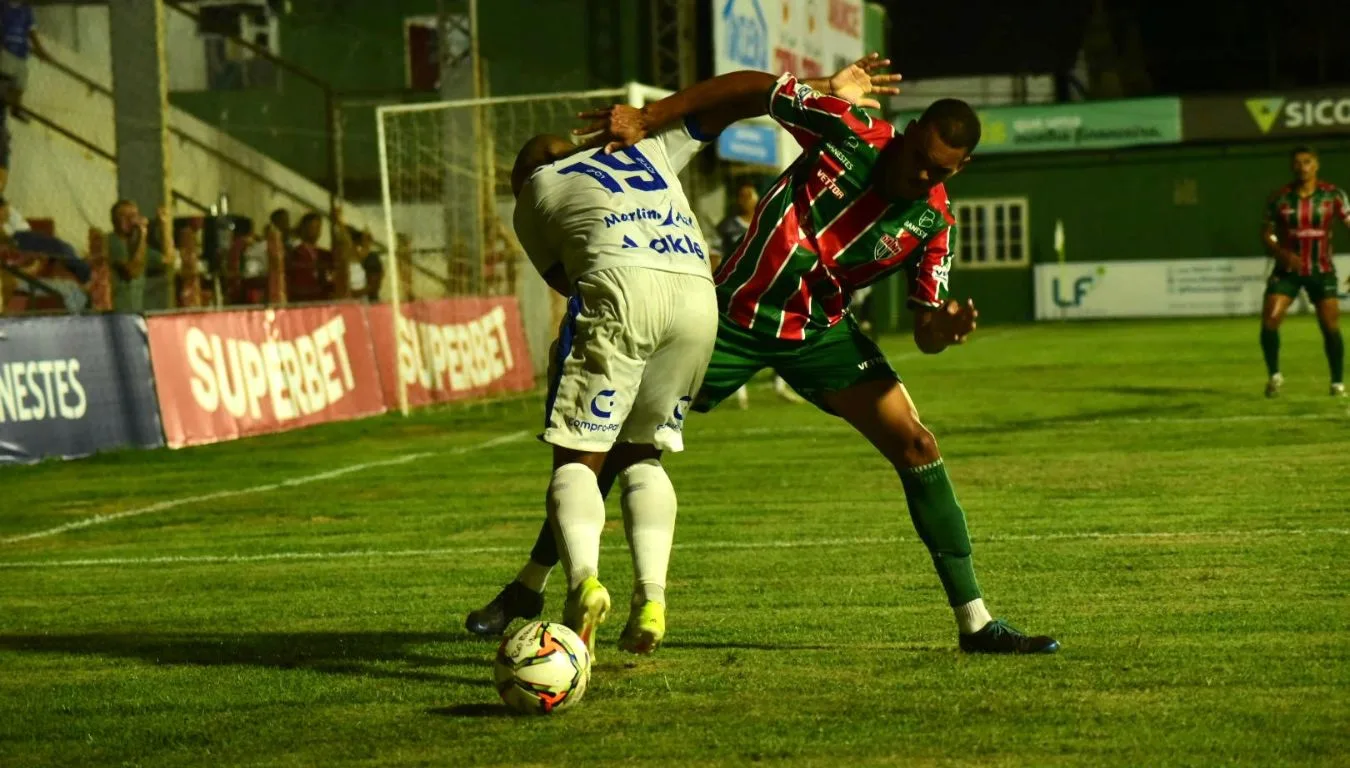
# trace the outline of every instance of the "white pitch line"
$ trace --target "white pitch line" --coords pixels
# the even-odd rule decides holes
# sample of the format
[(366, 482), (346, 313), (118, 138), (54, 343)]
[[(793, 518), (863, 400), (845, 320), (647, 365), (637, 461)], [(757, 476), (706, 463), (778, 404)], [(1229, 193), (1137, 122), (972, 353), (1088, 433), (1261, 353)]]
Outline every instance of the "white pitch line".
[[(1328, 420), (1336, 417), (1326, 414), (1301, 414), (1293, 415), (1254, 414), (1244, 415), (1183, 417), (1101, 418), (1051, 421), (1039, 428), (1048, 429), (1119, 424), (1145, 425), (1150, 424), (1195, 424), (1301, 420)], [(811, 433), (851, 434), (853, 429), (841, 420), (827, 424), (805, 424), (797, 426), (753, 427), (738, 429), (721, 429), (701, 430), (696, 434), (704, 436), (720, 436)], [(990, 428), (1006, 428), (1010, 424), (1001, 422), (966, 422), (957, 427), (967, 429)]]
[[(0, 569), (50, 569), (115, 566), (240, 564), (266, 562), (340, 560), (353, 559), (394, 559), (514, 553), (521, 556), (527, 550), (522, 546), (483, 546), (475, 547), (389, 550), (360, 550), (340, 552), (286, 552), (246, 555), (163, 556), (140, 558), (110, 558), (0, 562)], [(1350, 529), (1324, 528), (1320, 529), (1273, 529), (1159, 532), (1071, 532), (1040, 534), (1009, 534), (973, 538), (976, 544), (1023, 542), (1047, 542), (1071, 540), (1103, 541), (1136, 539), (1145, 540), (1219, 539), (1270, 538), (1280, 536), (1350, 536)], [(675, 545), (675, 549), (683, 551), (771, 550), (890, 545), (918, 541), (915, 537), (858, 537), (792, 540), (697, 542)], [(605, 551), (618, 551), (624, 549), (623, 545), (604, 546)]]
[[(127, 518), (160, 512), (187, 505), (296, 487), (370, 469), (405, 464), (436, 455), (434, 452), (419, 452), (379, 461), (355, 464), (325, 472), (288, 479), (273, 483), (238, 489), (233, 489), (168, 500), (137, 508), (109, 514), (97, 515), (51, 528), (1, 539), (0, 544), (11, 544), (58, 535), (70, 531), (108, 523)], [(519, 439), (527, 434), (524, 430), (500, 436), (474, 445), (457, 447), (445, 453), (460, 454), (486, 449)]]

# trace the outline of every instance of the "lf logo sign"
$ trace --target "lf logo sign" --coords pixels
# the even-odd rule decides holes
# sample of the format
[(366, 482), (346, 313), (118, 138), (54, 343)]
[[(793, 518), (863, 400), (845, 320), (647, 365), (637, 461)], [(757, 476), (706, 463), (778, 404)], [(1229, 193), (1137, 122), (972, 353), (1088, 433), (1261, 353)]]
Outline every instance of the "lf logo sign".
[(1071, 289), (1066, 289), (1059, 277), (1055, 278), (1052, 282), (1052, 297), (1055, 305), (1063, 309), (1073, 308), (1082, 306), (1083, 302), (1093, 289), (1099, 284), (1105, 273), (1105, 268), (1098, 268), (1095, 274), (1080, 276), (1071, 283)]

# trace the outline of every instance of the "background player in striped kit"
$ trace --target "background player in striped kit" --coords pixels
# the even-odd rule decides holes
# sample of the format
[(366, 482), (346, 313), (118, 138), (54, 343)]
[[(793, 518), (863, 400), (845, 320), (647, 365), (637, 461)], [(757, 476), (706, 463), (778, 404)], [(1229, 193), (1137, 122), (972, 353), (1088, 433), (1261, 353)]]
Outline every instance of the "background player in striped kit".
[[(948, 98), (935, 103), (903, 133), (855, 108), (846, 89), (830, 97), (793, 78), (746, 72), (720, 78), (722, 88), (742, 94), (742, 118), (768, 112), (794, 135), (804, 152), (766, 194), (740, 247), (720, 268), (716, 277), (721, 315), (716, 348), (695, 408), (709, 410), (763, 368), (774, 368), (800, 394), (824, 410), (842, 416), (883, 454), (898, 471), (915, 528), (928, 548), (958, 624), (959, 646), (965, 652), (1048, 653), (1059, 649), (1053, 637), (1029, 636), (990, 616), (974, 573), (968, 530), (933, 435), (922, 425), (912, 400), (879, 348), (861, 332), (848, 310), (852, 293), (899, 269), (908, 273), (917, 347), (932, 355), (963, 341), (976, 327), (975, 305), (948, 299), (947, 287), (955, 233), (943, 182), (965, 166), (980, 137), (979, 120), (967, 104)], [(607, 127), (625, 146), (687, 113), (691, 103), (678, 99), (696, 88), (641, 111), (616, 105), (610, 112)], [(511, 585), (491, 603), (468, 617), (470, 631), (503, 627), (515, 609)], [(548, 545), (542, 534), (532, 558)]]
[(1305, 291), (1315, 307), (1330, 371), (1332, 396), (1343, 396), (1344, 343), (1339, 327), (1338, 281), (1332, 257), (1332, 228), (1337, 218), (1350, 226), (1350, 202), (1345, 191), (1330, 183), (1318, 180), (1319, 162), (1316, 152), (1308, 146), (1299, 146), (1290, 153), (1290, 161), (1293, 180), (1273, 193), (1267, 203), (1263, 217), (1262, 244), (1275, 262), (1265, 295), (1260, 340), (1269, 376), (1266, 388), (1267, 397), (1277, 396), (1283, 384), (1279, 363), (1279, 329), (1289, 307), (1300, 291)]

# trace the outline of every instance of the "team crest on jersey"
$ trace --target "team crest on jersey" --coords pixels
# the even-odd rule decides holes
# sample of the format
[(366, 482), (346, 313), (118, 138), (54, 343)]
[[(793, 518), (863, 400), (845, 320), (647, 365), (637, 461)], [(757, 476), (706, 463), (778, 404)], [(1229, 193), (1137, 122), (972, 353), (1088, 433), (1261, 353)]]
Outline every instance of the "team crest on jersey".
[(897, 238), (888, 234), (883, 234), (874, 248), (874, 258), (877, 260), (883, 260), (889, 256), (896, 256), (900, 255), (903, 249), (901, 241)]

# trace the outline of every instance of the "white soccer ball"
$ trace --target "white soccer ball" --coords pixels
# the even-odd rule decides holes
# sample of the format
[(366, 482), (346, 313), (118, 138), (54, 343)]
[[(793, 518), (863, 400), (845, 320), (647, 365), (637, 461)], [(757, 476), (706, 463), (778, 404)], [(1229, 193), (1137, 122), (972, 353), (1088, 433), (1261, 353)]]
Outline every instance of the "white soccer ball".
[(591, 659), (586, 645), (574, 631), (559, 623), (534, 622), (526, 625), (513, 635), (503, 640), (498, 649), (494, 669), (496, 687), (503, 701), (512, 708), (525, 714), (547, 714), (568, 708), (583, 697), (591, 673)]

